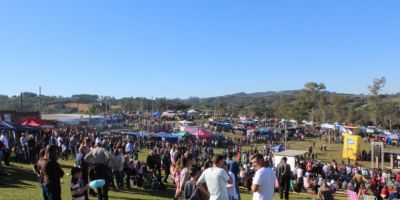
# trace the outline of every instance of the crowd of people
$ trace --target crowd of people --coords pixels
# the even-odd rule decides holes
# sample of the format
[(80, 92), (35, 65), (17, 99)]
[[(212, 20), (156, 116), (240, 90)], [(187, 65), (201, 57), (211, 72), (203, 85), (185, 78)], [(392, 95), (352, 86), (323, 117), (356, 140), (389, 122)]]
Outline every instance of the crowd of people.
[[(143, 189), (158, 190), (165, 190), (167, 181), (176, 185), (175, 194), (170, 198), (192, 200), (202, 199), (241, 200), (240, 187), (244, 187), (253, 192), (253, 199), (273, 199), (275, 191), (279, 191), (279, 199), (289, 199), (289, 191), (314, 193), (318, 199), (334, 199), (334, 193), (340, 190), (357, 193), (358, 198), (369, 194), (379, 199), (393, 199), (398, 197), (400, 185), (400, 174), (394, 174), (389, 170), (369, 169), (354, 163), (333, 161), (324, 163), (317, 160), (318, 151), (324, 151), (329, 143), (341, 143), (340, 134), (311, 129), (295, 133), (295, 138), (316, 137), (326, 141), (321, 147), (316, 147), (315, 143), (308, 148), (308, 153), (303, 157), (296, 157), (295, 168), (292, 170), (285, 157), (278, 163), (274, 163), (274, 153), (272, 146), (283, 143), (279, 133), (271, 137), (261, 137), (257, 145), (247, 137), (237, 140), (227, 137), (222, 146), (225, 150), (220, 154), (214, 153), (216, 147), (222, 147), (216, 141), (204, 140), (193, 138), (183, 138), (178, 141), (137, 136), (111, 132), (105, 133), (100, 131), (106, 129), (111, 130), (131, 124), (131, 122), (110, 124), (101, 127), (97, 126), (60, 126), (37, 135), (26, 133), (11, 137), (10, 133), (3, 131), (0, 138), (0, 160), (3, 160), (5, 165), (9, 165), (11, 158), (17, 161), (32, 163), (40, 185), (42, 198), (48, 200), (56, 200), (61, 199), (61, 185), (60, 180), (65, 174), (57, 160), (59, 157), (66, 160), (74, 158), (75, 166), (71, 171), (71, 195), (72, 199), (85, 200), (92, 196), (100, 200), (108, 199), (108, 192), (110, 187), (116, 191), (128, 189), (134, 185)], [(105, 185), (95, 190), (88, 187), (89, 181), (104, 179)], [(146, 158), (139, 158), (140, 151), (150, 151)], [(242, 145), (251, 145), (250, 149), (244, 149)]]

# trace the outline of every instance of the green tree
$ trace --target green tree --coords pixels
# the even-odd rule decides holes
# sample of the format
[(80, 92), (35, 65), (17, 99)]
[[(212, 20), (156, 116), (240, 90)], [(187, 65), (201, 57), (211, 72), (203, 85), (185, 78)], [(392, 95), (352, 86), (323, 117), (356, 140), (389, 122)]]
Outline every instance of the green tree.
[(374, 79), (372, 85), (368, 86), (369, 92), (369, 97), (368, 99), (370, 107), (369, 105), (372, 115), (372, 120), (373, 120), (375, 125), (377, 125), (378, 111), (378, 104), (380, 103), (381, 99), (379, 95), (381, 92), (386, 83), (386, 78), (384, 77), (380, 77), (382, 78)]
[(322, 91), (326, 89), (326, 86), (322, 83), (309, 82), (304, 85), (304, 92), (308, 102), (310, 103), (311, 107), (311, 121), (314, 121), (315, 115), (314, 111), (315, 111), (316, 107), (317, 109), (319, 105), (319, 99), (321, 92)]

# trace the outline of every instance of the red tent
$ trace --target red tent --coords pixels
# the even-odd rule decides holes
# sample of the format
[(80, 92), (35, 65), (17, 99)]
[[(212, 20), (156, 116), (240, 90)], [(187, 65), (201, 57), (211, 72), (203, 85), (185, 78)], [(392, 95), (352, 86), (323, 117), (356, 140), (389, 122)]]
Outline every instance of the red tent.
[(186, 127), (185, 130), (186, 131), (195, 136), (201, 139), (205, 139), (210, 138), (212, 137), (212, 133), (211, 133), (205, 129), (199, 129), (199, 127)]
[(25, 126), (38, 127), (50, 129), (54, 128), (54, 126), (52, 125), (50, 125), (45, 122), (41, 120), (32, 118), (33, 117), (28, 117), (27, 119), (20, 122), (19, 124)]

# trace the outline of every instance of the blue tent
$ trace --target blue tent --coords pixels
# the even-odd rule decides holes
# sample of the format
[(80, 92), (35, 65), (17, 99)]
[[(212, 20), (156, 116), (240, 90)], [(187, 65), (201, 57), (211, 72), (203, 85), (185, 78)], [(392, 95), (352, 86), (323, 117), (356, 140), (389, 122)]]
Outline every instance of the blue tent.
[(172, 134), (171, 133), (159, 132), (160, 133), (155, 133), (154, 136), (168, 139), (170, 138), (171, 139), (178, 139), (178, 135)]
[(285, 150), (285, 147), (282, 145), (278, 145), (276, 146), (275, 146), (271, 148), (272, 150), (280, 152), (281, 151)]
[(0, 123), (0, 130), (7, 130), (5, 131), (15, 130), (14, 127), (11, 126), (11, 127), (4, 123), (3, 122), (2, 120)]
[[(0, 121), (0, 126), (5, 126), (9, 128), (9, 129), (6, 130), (22, 131), (30, 131), (37, 130), (37, 128), (29, 127), (27, 126), (23, 126), (15, 124), (5, 121)], [(2, 130), (4, 130), (3, 128)]]
[(154, 112), (153, 115), (154, 116), (161, 116), (161, 113), (157, 111), (158, 112)]

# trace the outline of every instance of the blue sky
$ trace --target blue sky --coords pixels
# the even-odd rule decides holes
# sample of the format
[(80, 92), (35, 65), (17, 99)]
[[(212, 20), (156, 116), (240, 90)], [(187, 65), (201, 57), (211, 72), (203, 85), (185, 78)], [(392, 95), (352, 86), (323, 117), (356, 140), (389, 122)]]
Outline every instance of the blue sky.
[(69, 96), (73, 94), (87, 93), (120, 97), (129, 96), (184, 98), (191, 96), (207, 97), (242, 92), (278, 91), (302, 88), (306, 81), (325, 82), (328, 90), (349, 93), (368, 93), (367, 87), (374, 78), (385, 76), (388, 80), (383, 92), (392, 93), (400, 92), (400, 1), (393, 0), (381, 1), (344, 1), (328, 0), (280, 1), (190, 0), (173, 1), (165, 0), (73, 1), (25, 1), (0, 1), (0, 94), (14, 95), (24, 91), (36, 92), (41, 85), (43, 94)]

